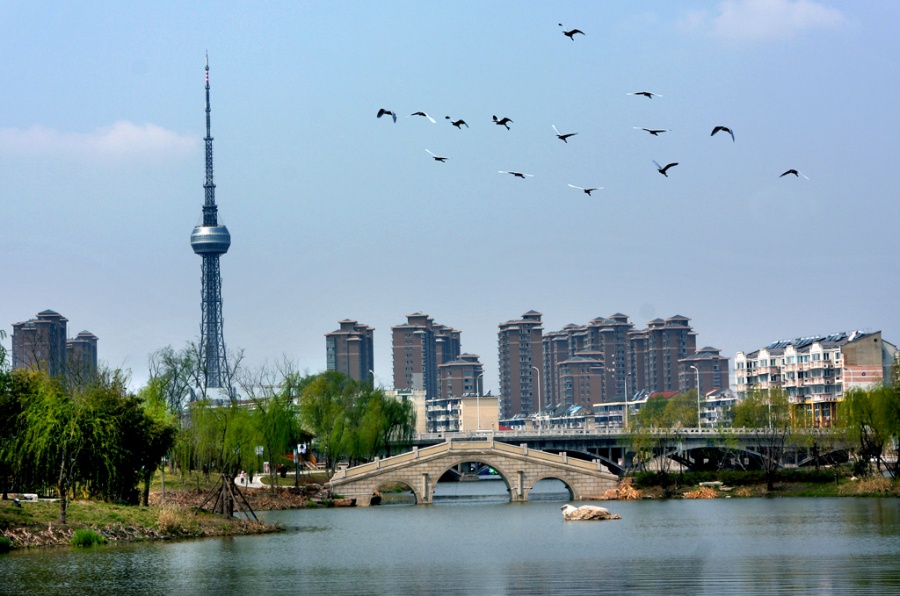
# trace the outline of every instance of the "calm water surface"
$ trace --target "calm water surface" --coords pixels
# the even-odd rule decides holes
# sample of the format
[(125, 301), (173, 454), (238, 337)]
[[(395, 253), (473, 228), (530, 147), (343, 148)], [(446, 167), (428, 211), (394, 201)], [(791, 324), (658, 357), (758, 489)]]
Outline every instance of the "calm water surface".
[(329, 594), (623, 594), (792, 594), (803, 593), (900, 594), (900, 501), (893, 499), (742, 499), (612, 502), (607, 505), (624, 519), (604, 522), (563, 522), (559, 502), (507, 503), (490, 494), (494, 483), (477, 483), (484, 494), (473, 495), (463, 482), (437, 492), (435, 505), (267, 512), (264, 518), (284, 524), (289, 531), (275, 535), (22, 553), (0, 556), (0, 593), (36, 593), (265, 594), (280, 593)]

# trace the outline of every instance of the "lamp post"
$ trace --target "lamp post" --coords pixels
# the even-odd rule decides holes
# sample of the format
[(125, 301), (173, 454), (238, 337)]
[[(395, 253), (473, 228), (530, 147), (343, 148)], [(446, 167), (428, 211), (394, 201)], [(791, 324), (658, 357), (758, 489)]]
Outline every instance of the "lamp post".
[(700, 390), (700, 374), (699, 369), (695, 366), (691, 365), (690, 368), (695, 370), (696, 375), (697, 397), (698, 421), (698, 431), (700, 431), (702, 427), (701, 409)]
[(481, 431), (480, 430), (480, 395), (483, 391), (479, 390), (478, 381), (479, 379), (484, 376), (484, 372), (483, 372), (476, 376), (475, 380), (474, 387), (476, 394), (476, 400), (477, 422), (477, 430)]
[(531, 364), (531, 368), (535, 370), (538, 374), (537, 379), (537, 415), (538, 425), (541, 425), (540, 413), (541, 409), (541, 387), (540, 370), (535, 366)]
[(627, 430), (628, 424), (628, 378), (631, 374), (630, 372), (626, 372), (625, 377), (625, 387), (624, 412), (624, 423), (623, 430)]

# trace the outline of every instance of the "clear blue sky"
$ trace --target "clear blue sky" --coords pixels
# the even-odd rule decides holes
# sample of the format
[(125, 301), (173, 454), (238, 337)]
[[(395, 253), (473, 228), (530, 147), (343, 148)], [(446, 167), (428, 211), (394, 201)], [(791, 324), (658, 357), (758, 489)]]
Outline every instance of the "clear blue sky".
[[(86, 329), (99, 336), (101, 361), (131, 369), (136, 386), (146, 379), (148, 353), (167, 344), (179, 348), (200, 334), (200, 261), (188, 244), (203, 205), (204, 59), (209, 51), (217, 197), (220, 219), (232, 232), (232, 249), (221, 259), (225, 337), (229, 348), (244, 348), (250, 366), (287, 357), (312, 373), (325, 368), (324, 335), (348, 317), (375, 328), (377, 380), (391, 386), (390, 328), (418, 310), (462, 332), (462, 350), (482, 356), (486, 388), (497, 391), (497, 325), (532, 309), (543, 312), (546, 331), (622, 311), (639, 327), (654, 317), (689, 316), (702, 344), (718, 347), (730, 357), (777, 339), (856, 329), (882, 330), (887, 341), (900, 342), (897, 150), (900, 86), (900, 2), (777, 0), (598, 2), (58, 2), (6, 1), (0, 4), (0, 250), (3, 254), (0, 323), (4, 329), (49, 307), (68, 317), (71, 335)], [(398, 111), (398, 123), (374, 117), (380, 107)], [(554, 137), (552, 126), (577, 134), (566, 145)], [(715, 125), (731, 126), (736, 138), (709, 134)], [(680, 163), (661, 177), (651, 161)], [(493, 114), (514, 120), (509, 131), (492, 123)], [(457, 130), (443, 118), (464, 118), (471, 127)], [(567, 185), (605, 188), (590, 197)], [(633, 127), (672, 129), (655, 138)], [(585, 31), (569, 41), (558, 24)], [(500, 169), (534, 174), (525, 180), (497, 173)], [(407, 115), (420, 109), (434, 116), (438, 123)], [(651, 100), (626, 93), (645, 90), (663, 95)], [(793, 167), (810, 179), (778, 176)], [(452, 159), (436, 163), (424, 149)]]

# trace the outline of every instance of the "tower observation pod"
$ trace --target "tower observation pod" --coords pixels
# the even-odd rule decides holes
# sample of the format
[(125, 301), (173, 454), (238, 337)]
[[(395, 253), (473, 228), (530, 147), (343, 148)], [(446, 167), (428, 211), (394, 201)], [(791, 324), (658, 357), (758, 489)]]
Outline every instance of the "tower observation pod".
[(201, 328), (198, 363), (201, 382), (205, 383), (203, 390), (210, 388), (230, 388), (223, 331), (221, 279), (220, 274), (219, 257), (227, 252), (231, 243), (230, 233), (224, 225), (219, 225), (217, 219), (217, 206), (215, 200), (215, 185), (213, 181), (213, 157), (211, 127), (210, 91), (208, 57), (206, 67), (206, 125), (205, 152), (206, 178), (204, 186), (205, 198), (202, 211), (204, 222), (193, 229), (190, 240), (193, 251), (202, 257)]

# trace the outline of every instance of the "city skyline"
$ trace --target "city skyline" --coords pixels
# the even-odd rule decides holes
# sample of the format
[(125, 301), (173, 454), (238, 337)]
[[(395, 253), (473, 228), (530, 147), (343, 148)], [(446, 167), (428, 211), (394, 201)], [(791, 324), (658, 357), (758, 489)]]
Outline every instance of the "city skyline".
[[(375, 380), (391, 384), (390, 330), (406, 313), (423, 312), (461, 331), (462, 351), (482, 357), (485, 391), (498, 392), (497, 325), (532, 309), (543, 313), (546, 330), (622, 311), (637, 323), (686, 312), (703, 345), (716, 346), (728, 358), (779, 339), (855, 330), (880, 330), (889, 342), (900, 338), (900, 319), (890, 303), (900, 271), (896, 225), (900, 209), (892, 179), (893, 139), (900, 130), (892, 99), (898, 92), (900, 5), (836, 1), (741, 0), (609, 6), (592, 3), (403, 3), (355, 10), (313, 3), (276, 8), (214, 5), (133, 7), (94, 1), (71, 7), (39, 2), (7, 7), (0, 45), (8, 59), (0, 63), (0, 168), (5, 290), (0, 309), (2, 329), (48, 307), (86, 322), (102, 341), (100, 361), (131, 370), (135, 386), (146, 382), (148, 353), (197, 340), (197, 263), (185, 241), (203, 200), (202, 68), (209, 50), (216, 106), (216, 171), (223, 221), (235, 236), (222, 277), (229, 349), (244, 349), (248, 367), (288, 357), (310, 373), (326, 369), (322, 338), (340, 319), (360, 320), (376, 330)], [(585, 31), (571, 41), (558, 23)], [(680, 163), (661, 177), (653, 163)], [(396, 112), (397, 122), (375, 116), (382, 107)], [(510, 117), (509, 131), (491, 119)], [(791, 168), (808, 177), (779, 176)], [(532, 174), (521, 180), (497, 171)], [(709, 133), (726, 125), (735, 135)], [(409, 115), (423, 110), (437, 122)], [(669, 131), (656, 136), (633, 127)], [(468, 123), (458, 129), (443, 117)], [(628, 95), (647, 90), (660, 97)]]

